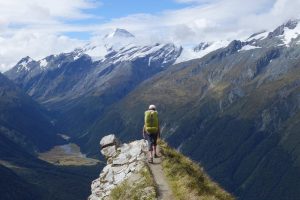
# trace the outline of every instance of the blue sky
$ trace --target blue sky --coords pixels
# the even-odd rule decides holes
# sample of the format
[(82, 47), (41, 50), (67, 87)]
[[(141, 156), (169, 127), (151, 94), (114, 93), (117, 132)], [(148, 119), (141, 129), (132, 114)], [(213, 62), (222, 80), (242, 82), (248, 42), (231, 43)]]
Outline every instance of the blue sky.
[[(83, 11), (87, 13), (95, 16), (95, 18), (76, 20), (67, 21), (68, 23), (75, 24), (85, 25), (106, 23), (113, 19), (121, 18), (124, 17), (135, 14), (144, 13), (156, 15), (157, 14), (171, 10), (183, 9), (184, 8), (191, 5), (193, 3), (187, 3), (181, 2), (181, 3), (174, 0), (142, 0), (144, 1), (138, 0), (102, 0), (95, 8), (85, 10)], [(71, 37), (73, 37), (86, 40), (92, 35), (88, 32), (66, 32), (65, 34)]]
[[(123, 28), (138, 32), (146, 31), (144, 25), (149, 24), (148, 29), (153, 32), (153, 29), (158, 29), (157, 34), (162, 33), (168, 38), (172, 37), (176, 34), (188, 24), (197, 24), (195, 25), (189, 25), (188, 30), (179, 34), (184, 41), (187, 37), (203, 36), (195, 33), (201, 31), (205, 34), (206, 30), (213, 29), (212, 37), (218, 37), (215, 32), (218, 32), (222, 39), (233, 39), (236, 37), (241, 37), (242, 34), (246, 35), (256, 31), (272, 28), (290, 18), (281, 13), (277, 7), (282, 8), (291, 3), (286, 0), (254, 0), (250, 1), (230, 0), (145, 0), (141, 1), (135, 0), (82, 0), (80, 1), (92, 2), (96, 3), (87, 9), (78, 10), (83, 13), (91, 16), (87, 18), (62, 20), (67, 25), (81, 26), (83, 29), (78, 28), (70, 31), (63, 30), (62, 34), (71, 38), (75, 38), (81, 40), (88, 40), (96, 34), (105, 32), (115, 28)], [(168, 35), (168, 33), (163, 33), (169, 30), (173, 30), (173, 36)], [(177, 30), (173, 24), (176, 23), (176, 18), (179, 19)], [(240, 25), (243, 23), (249, 23), (249, 26), (245, 25)], [(277, 19), (274, 19), (275, 15), (279, 15)], [(291, 16), (296, 12), (293, 9)], [(294, 2), (299, 2), (300, 0), (294, 0)], [(180, 16), (185, 19), (181, 21)], [(168, 17), (173, 15), (173, 19)]]
[(182, 3), (179, 3), (173, 0), (102, 0), (102, 6), (100, 6), (92, 12), (93, 14), (104, 17), (104, 20), (108, 20), (112, 18), (117, 18), (126, 16), (131, 14), (138, 13), (148, 13), (157, 14), (157, 13), (165, 11), (165, 10), (178, 9), (186, 7), (186, 5)]

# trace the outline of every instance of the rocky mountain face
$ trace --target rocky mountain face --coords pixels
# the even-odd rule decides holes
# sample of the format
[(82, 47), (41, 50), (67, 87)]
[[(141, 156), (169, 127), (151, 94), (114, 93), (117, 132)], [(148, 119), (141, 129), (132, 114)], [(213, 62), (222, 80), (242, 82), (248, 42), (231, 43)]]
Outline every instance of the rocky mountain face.
[(55, 113), (57, 118), (57, 125), (70, 134), (81, 136), (97, 118), (101, 118), (103, 111), (112, 104), (121, 99), (132, 90), (140, 83), (174, 63), (176, 59), (181, 53), (181, 48), (171, 44), (138, 45), (133, 42), (134, 36), (125, 30), (118, 29), (113, 33), (108, 35), (103, 39), (101, 44), (91, 43), (70, 53), (63, 53), (59, 55), (51, 55), (39, 61), (35, 61), (28, 57), (24, 58), (13, 68), (5, 74), (19, 86), (25, 90), (29, 95)]
[[(89, 133), (89, 138), (86, 144), (90, 147), (95, 146), (94, 141), (109, 131), (116, 131), (121, 138), (140, 138), (138, 131), (143, 125), (143, 111), (150, 104), (156, 104), (160, 115), (162, 129), (162, 133), (172, 145), (195, 160), (199, 161), (214, 179), (238, 197), (245, 200), (258, 199), (297, 199), (300, 195), (298, 190), (300, 177), (299, 169), (299, 153), (300, 101), (299, 97), (300, 65), (300, 41), (299, 32), (300, 26), (297, 21), (291, 21), (270, 32), (264, 32), (253, 35), (245, 41), (233, 41), (226, 48), (222, 48), (210, 53), (202, 58), (177, 64), (158, 74), (143, 83), (104, 114), (102, 118), (95, 123)], [(89, 148), (93, 153), (96, 149)]]

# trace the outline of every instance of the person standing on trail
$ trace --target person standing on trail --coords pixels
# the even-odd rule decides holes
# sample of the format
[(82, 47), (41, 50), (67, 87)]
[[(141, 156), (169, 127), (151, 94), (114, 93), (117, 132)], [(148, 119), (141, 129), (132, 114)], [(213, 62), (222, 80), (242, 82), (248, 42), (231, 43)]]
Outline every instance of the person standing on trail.
[[(143, 133), (143, 137), (148, 140), (149, 152), (149, 157), (148, 161), (151, 163), (153, 163), (153, 157), (157, 158), (158, 156), (156, 150), (157, 143), (157, 139), (160, 138), (160, 130), (158, 117), (158, 113), (155, 105), (150, 105), (148, 110), (146, 111), (145, 112), (144, 120)], [(154, 151), (154, 156), (153, 154)]]

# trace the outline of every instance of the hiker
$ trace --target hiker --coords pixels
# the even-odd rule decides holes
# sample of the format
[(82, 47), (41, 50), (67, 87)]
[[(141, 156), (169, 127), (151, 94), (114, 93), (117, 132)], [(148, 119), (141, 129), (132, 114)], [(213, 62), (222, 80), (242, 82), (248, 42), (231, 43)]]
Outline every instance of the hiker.
[(145, 112), (144, 122), (143, 131), (143, 136), (145, 140), (147, 137), (149, 149), (149, 157), (148, 161), (149, 163), (153, 163), (153, 153), (154, 151), (154, 156), (155, 158), (159, 157), (157, 154), (156, 149), (157, 143), (157, 139), (160, 138), (160, 130), (158, 117), (158, 113), (156, 110), (156, 106), (154, 105), (150, 105), (148, 110), (146, 111)]

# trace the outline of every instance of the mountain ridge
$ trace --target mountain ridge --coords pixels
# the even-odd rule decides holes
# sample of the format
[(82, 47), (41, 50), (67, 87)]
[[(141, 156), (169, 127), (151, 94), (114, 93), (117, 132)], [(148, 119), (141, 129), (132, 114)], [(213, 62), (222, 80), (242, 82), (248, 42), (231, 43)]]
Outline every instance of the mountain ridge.
[[(171, 60), (166, 67), (162, 67), (165, 60), (159, 58), (157, 63), (152, 63), (151, 54), (131, 60), (130, 56), (134, 49), (138, 55), (143, 48), (132, 47), (116, 50), (108, 48), (110, 52), (104, 60), (96, 61), (88, 55), (76, 58), (83, 51), (76, 51), (66, 54), (62, 54), (64, 63), (57, 69), (57, 64), (51, 66), (56, 70), (41, 73), (40, 77), (26, 80), (22, 75), (15, 77), (6, 73), (26, 91), (53, 111), (59, 127), (70, 135), (77, 144), (90, 156), (99, 156), (97, 140), (109, 132), (115, 132), (123, 141), (130, 141), (142, 136), (136, 132), (143, 126), (143, 110), (150, 104), (156, 104), (160, 114), (163, 135), (172, 146), (203, 165), (213, 179), (217, 181), (228, 190), (243, 200), (262, 199), (293, 199), (300, 195), (297, 189), (300, 176), (296, 169), (299, 164), (299, 138), (297, 132), (299, 125), (299, 74), (300, 59), (298, 22), (283, 25), (272, 31), (255, 34), (244, 40), (234, 40), (224, 47), (208, 52), (203, 57), (176, 64), (182, 49), (171, 44), (167, 45), (172, 50), (166, 51), (165, 46), (154, 52), (163, 57), (172, 52)], [(85, 87), (71, 88), (85, 75)], [(202, 52), (210, 48), (211, 44), (199, 43), (198, 47)], [(75, 95), (90, 88), (87, 98)], [(52, 83), (64, 86), (48, 90)], [(93, 79), (88, 75), (92, 70), (97, 76)], [(63, 96), (70, 91), (68, 98), (62, 101)], [(104, 80), (103, 85), (97, 85), (99, 79)], [(152, 48), (161, 47), (155, 44)], [(162, 48), (164, 55), (159, 53)], [(59, 78), (53, 82), (53, 77)], [(60, 108), (65, 110), (59, 113)]]
[(91, 200), (104, 199), (102, 200), (111, 199), (115, 200), (122, 199), (175, 199), (208, 199), (231, 200), (233, 197), (210, 179), (200, 167), (192, 161), (168, 146), (165, 142), (160, 141), (158, 149), (161, 153), (161, 158), (155, 158), (152, 164), (147, 163), (147, 144), (146, 140), (137, 140), (122, 144), (114, 134), (110, 134), (103, 137), (100, 142), (101, 152), (105, 157), (107, 161), (107, 165), (103, 169), (98, 178), (93, 181), (91, 185), (91, 194), (88, 199)]
[[(57, 126), (62, 127), (63, 131), (75, 135), (81, 134), (80, 132), (85, 130), (92, 125), (93, 118), (99, 118), (106, 107), (120, 99), (137, 86), (141, 82), (146, 79), (163, 70), (175, 62), (176, 58), (180, 55), (182, 49), (172, 44), (155, 44), (148, 46), (128, 46), (118, 51), (112, 50), (103, 60), (95, 61), (88, 55), (77, 49), (73, 52), (45, 58), (48, 64), (46, 68), (40, 68), (40, 61), (33, 61), (29, 63), (31, 71), (22, 71), (18, 72), (21, 62), (5, 74), (37, 101), (45, 106), (50, 110), (54, 112), (54, 118), (59, 112), (59, 117)], [(78, 127), (81, 123), (83, 127)]]
[[(201, 162), (210, 175), (229, 191), (242, 199), (295, 199), (299, 194), (297, 190), (297, 182), (300, 178), (295, 166), (299, 157), (296, 153), (299, 148), (299, 139), (297, 129), (299, 122), (299, 70), (300, 59), (299, 55), (299, 37), (293, 39), (286, 45), (281, 37), (258, 38), (251, 41), (233, 41), (225, 48), (219, 49), (201, 58), (177, 64), (145, 81), (121, 101), (114, 105), (90, 130), (90, 136), (84, 139), (81, 144), (88, 144), (89, 148), (83, 147), (90, 152), (94, 141), (107, 132), (118, 132), (121, 139), (127, 140), (138, 138), (138, 134), (129, 134), (143, 126), (143, 115), (141, 111), (151, 104), (157, 105), (161, 118), (162, 133), (170, 144), (195, 160)], [(118, 120), (118, 126), (111, 122), (113, 118)], [(243, 49), (248, 45), (260, 47)], [(95, 149), (90, 154), (94, 154)]]

